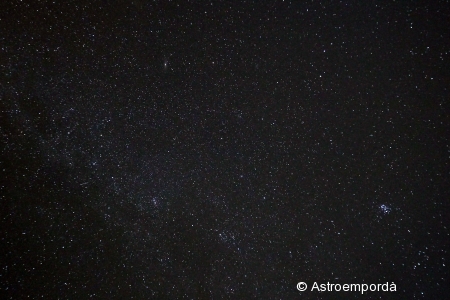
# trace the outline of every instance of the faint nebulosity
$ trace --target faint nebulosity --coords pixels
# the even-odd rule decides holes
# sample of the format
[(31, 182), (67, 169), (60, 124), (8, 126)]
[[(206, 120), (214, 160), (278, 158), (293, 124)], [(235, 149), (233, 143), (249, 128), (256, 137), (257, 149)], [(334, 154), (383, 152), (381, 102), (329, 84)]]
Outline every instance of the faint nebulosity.
[(449, 142), (449, 1), (412, 2), (408, 1), (93, 1), (7, 1), (0, 5), (1, 200), (0, 289), (5, 299), (40, 298), (89, 299), (317, 299), (321, 297), (360, 298), (359, 292), (298, 292), (296, 283), (396, 283), (397, 292), (372, 292), (369, 298), (398, 299), (444, 299), (448, 293), (449, 271)]

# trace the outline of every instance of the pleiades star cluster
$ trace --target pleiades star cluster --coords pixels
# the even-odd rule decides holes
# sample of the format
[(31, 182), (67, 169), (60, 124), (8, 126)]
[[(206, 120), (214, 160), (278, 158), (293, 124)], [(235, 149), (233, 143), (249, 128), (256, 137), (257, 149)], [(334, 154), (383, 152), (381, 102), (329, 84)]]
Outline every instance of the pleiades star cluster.
[[(367, 299), (447, 299), (449, 290), (449, 168), (450, 6), (448, 1), (159, 1), (3, 1), (0, 5), (0, 127), (1, 132), (0, 287), (1, 299), (273, 299), (360, 299), (361, 293), (346, 291), (311, 291), (311, 285), (395, 284), (396, 291), (364, 292)], [(304, 291), (297, 290), (303, 281), (310, 287)]]

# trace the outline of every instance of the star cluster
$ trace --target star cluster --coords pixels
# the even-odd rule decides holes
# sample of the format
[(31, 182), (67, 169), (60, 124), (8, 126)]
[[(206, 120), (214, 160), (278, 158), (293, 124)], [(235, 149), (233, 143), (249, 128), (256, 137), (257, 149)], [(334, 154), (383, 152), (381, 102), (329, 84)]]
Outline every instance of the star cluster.
[[(447, 294), (449, 221), (448, 139), (449, 59), (448, 2), (438, 1), (420, 4), (407, 2), (321, 1), (204, 2), (192, 1), (40, 1), (36, 3), (12, 1), (1, 10), (0, 25), (1, 166), (2, 184), (0, 289), (7, 299), (30, 298), (212, 299), (227, 298), (288, 299), (299, 297), (297, 282), (374, 283), (395, 282), (398, 296), (388, 292), (387, 297), (441, 299)], [(316, 300), (319, 294), (305, 291), (300, 296)], [(350, 298), (360, 294), (345, 294)]]

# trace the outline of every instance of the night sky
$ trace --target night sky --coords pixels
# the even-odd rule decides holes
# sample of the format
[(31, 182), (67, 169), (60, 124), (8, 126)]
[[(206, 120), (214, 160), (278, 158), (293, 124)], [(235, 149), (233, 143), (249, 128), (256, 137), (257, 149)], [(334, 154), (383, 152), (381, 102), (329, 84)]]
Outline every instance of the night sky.
[(296, 283), (395, 283), (397, 292), (367, 292), (366, 299), (448, 299), (449, 283), (450, 219), (449, 164), (450, 12), (449, 1), (239, 1), (3, 1), (0, 5), (0, 123), (1, 129), (0, 292), (5, 299), (38, 298), (59, 299), (361, 299), (359, 292), (298, 292)]

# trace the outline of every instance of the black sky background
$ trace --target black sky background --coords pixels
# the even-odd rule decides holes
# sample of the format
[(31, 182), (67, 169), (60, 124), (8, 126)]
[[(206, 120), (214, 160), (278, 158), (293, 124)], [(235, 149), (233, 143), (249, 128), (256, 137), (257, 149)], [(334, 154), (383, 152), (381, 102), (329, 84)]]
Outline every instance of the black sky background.
[(449, 6), (447, 1), (270, 1), (266, 2), (122, 1), (15, 1), (0, 4), (1, 173), (2, 182), (0, 291), (8, 299), (33, 298), (188, 299), (277, 299), (360, 298), (360, 293), (297, 292), (296, 282), (369, 283), (395, 282), (398, 292), (369, 293), (368, 298), (399, 299), (445, 299), (448, 291), (449, 209), (448, 168)]

